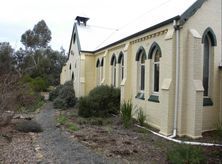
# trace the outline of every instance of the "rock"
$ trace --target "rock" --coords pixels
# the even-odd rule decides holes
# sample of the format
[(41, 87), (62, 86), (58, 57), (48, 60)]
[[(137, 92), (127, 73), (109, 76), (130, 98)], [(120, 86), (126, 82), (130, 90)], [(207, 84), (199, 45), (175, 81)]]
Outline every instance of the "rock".
[(8, 125), (11, 121), (14, 115), (14, 112), (12, 111), (6, 111), (4, 112), (3, 113), (1, 117), (0, 115), (0, 126), (3, 126)]
[(59, 123), (57, 123), (56, 126), (58, 128), (62, 125)]

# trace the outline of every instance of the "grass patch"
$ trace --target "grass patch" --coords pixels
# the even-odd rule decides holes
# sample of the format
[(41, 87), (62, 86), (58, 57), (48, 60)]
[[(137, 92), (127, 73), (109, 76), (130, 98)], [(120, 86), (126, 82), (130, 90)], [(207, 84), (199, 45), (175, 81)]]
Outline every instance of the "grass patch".
[(62, 114), (58, 116), (57, 121), (58, 123), (65, 126), (69, 131), (73, 132), (79, 130), (78, 126), (74, 123), (70, 121), (68, 117)]
[(72, 131), (73, 132), (79, 130), (79, 129), (76, 124), (72, 123), (69, 122), (67, 125), (68, 130)]
[(188, 145), (182, 144), (178, 145), (175, 145), (170, 148), (169, 149), (167, 152), (167, 157), (170, 163), (174, 164), (181, 163), (189, 163), (194, 164), (205, 163), (205, 157), (204, 159), (203, 149), (201, 147)]
[(65, 115), (61, 115), (57, 118), (57, 122), (61, 124), (61, 125), (65, 125), (68, 121), (68, 119)]
[(142, 109), (139, 109), (139, 110), (137, 118), (138, 121), (140, 126), (144, 126), (144, 125), (146, 118), (145, 114), (143, 113)]

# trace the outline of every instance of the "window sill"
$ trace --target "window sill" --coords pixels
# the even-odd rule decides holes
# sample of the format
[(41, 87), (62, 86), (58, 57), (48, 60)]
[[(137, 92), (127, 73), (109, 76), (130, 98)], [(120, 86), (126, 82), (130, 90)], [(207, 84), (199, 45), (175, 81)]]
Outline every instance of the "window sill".
[(134, 97), (138, 99), (145, 100), (144, 93), (139, 93)]
[(203, 106), (213, 106), (213, 100), (212, 102), (211, 98), (204, 98), (203, 101)]
[(148, 100), (149, 101), (157, 103), (160, 103), (159, 98), (159, 96), (155, 95), (151, 95)]

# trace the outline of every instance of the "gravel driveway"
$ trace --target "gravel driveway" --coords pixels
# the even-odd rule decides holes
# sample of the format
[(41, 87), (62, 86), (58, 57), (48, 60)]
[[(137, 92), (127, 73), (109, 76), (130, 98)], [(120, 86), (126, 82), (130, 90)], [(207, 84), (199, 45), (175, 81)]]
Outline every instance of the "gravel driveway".
[(118, 160), (111, 159), (107, 159), (107, 158), (94, 152), (93, 152), (83, 145), (82, 144), (72, 140), (69, 138), (69, 134), (56, 127), (56, 123), (55, 118), (56, 111), (57, 110), (53, 109), (52, 103), (47, 103), (43, 108), (40, 113), (36, 116), (36, 120), (41, 124), (44, 130), (36, 139), (36, 144), (38, 144), (38, 146), (42, 155), (42, 157), (39, 163), (58, 163), (73, 164), (77, 163), (85, 164), (89, 164), (116, 163), (123, 163), (123, 160), (122, 162)]

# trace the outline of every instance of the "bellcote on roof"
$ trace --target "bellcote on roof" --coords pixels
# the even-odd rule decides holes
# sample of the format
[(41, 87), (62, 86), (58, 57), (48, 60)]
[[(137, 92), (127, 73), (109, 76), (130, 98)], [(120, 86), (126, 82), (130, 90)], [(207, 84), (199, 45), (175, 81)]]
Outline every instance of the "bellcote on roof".
[(86, 26), (86, 24), (89, 19), (88, 17), (78, 16), (74, 19), (77, 21), (78, 25), (83, 24)]

